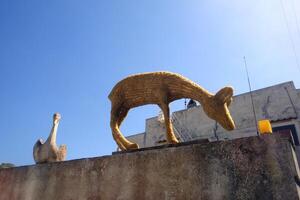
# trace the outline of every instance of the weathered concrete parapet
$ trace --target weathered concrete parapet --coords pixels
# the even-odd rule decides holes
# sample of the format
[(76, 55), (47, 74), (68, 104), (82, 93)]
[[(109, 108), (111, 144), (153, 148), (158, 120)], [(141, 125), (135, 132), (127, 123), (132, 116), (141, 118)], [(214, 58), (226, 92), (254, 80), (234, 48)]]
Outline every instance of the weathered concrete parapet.
[(233, 199), (299, 199), (295, 178), (297, 174), (292, 149), (289, 142), (274, 135), (269, 136), (244, 138), (230, 141), (209, 143), (193, 142), (131, 151), (103, 157), (77, 160), (47, 164), (20, 167), (0, 170), (0, 200), (13, 200), (17, 199), (28, 200), (51, 200), (55, 199), (64, 200), (87, 199), (85, 200), (108, 199), (210, 199), (216, 200)]

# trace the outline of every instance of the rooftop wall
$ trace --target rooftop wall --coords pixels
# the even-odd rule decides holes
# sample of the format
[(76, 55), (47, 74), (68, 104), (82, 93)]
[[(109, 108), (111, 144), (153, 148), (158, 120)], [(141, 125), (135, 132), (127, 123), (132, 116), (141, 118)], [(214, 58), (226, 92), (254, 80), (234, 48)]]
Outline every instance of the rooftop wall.
[(251, 137), (229, 141), (206, 143), (197, 142), (157, 147), (96, 158), (85, 159), (54, 163), (20, 167), (0, 170), (0, 200), (52, 200), (56, 199), (63, 200), (90, 200), (103, 199), (107, 200), (144, 199), (199, 199), (206, 200), (211, 199), (215, 200), (238, 199), (299, 199), (297, 186), (294, 179), (297, 174), (292, 149), (288, 141), (275, 136), (265, 136), (261, 137)]
[[(250, 93), (240, 94), (241, 95), (234, 96), (232, 104), (229, 108), (236, 125), (236, 130), (228, 132), (213, 120), (209, 119), (200, 106), (180, 111), (174, 112), (172, 116), (174, 131), (181, 141), (188, 141), (198, 139), (209, 139), (210, 141), (219, 140), (234, 139), (244, 137), (255, 136), (256, 134), (255, 120), (252, 107)], [(266, 119), (271, 120), (273, 127), (284, 125), (294, 124), (300, 139), (300, 122), (298, 116), (300, 116), (300, 105), (299, 90), (297, 90), (292, 81), (261, 89), (252, 91), (254, 107), (257, 119), (257, 120)], [(165, 125), (157, 120), (157, 116), (146, 120), (146, 128), (144, 138), (140, 134), (139, 138), (132, 136), (126, 137), (130, 140), (137, 141), (141, 147), (147, 147), (159, 145), (159, 141), (165, 140)]]

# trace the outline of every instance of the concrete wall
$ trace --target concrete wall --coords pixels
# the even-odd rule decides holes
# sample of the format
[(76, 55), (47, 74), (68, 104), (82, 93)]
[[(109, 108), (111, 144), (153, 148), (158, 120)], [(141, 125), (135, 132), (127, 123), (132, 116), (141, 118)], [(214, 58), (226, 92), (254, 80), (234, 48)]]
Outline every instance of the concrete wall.
[(294, 179), (297, 174), (292, 149), (288, 141), (275, 136), (265, 136), (263, 137), (251, 137), (229, 141), (206, 143), (202, 144), (197, 142), (172, 146), (156, 147), (149, 149), (117, 154), (112, 156), (77, 160), (48, 164), (20, 167), (0, 170), (0, 200), (6, 200), (87, 200), (117, 200), (164, 199), (168, 200), (185, 199), (219, 200), (234, 199), (285, 199), (294, 200), (299, 199), (298, 188)]
[[(229, 109), (236, 124), (236, 130), (229, 132), (225, 130), (218, 124), (214, 121), (208, 118), (200, 106), (180, 111), (174, 112), (172, 115), (174, 131), (181, 140), (182, 141), (188, 141), (198, 139), (208, 139), (211, 141), (232, 139), (252, 136), (256, 135), (255, 121), (251, 102), (250, 93), (235, 96)], [(293, 81), (284, 83), (265, 88), (259, 90), (253, 91), (253, 99), (257, 120), (266, 119), (271, 120), (273, 127), (276, 127), (286, 125), (295, 125), (299, 139), (300, 137), (300, 121), (298, 117), (300, 114), (300, 92), (294, 86)], [(154, 117), (146, 120), (146, 128), (144, 137), (138, 136), (144, 140), (136, 140), (135, 136), (129, 136), (128, 139), (138, 141), (141, 146), (146, 147), (161, 145), (160, 141), (165, 140), (165, 126)]]

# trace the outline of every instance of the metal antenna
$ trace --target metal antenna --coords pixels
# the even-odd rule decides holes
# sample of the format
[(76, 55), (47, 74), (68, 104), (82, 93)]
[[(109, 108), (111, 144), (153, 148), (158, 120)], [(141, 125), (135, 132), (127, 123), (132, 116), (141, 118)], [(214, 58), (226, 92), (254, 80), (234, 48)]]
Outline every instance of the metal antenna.
[[(289, 37), (292, 47), (292, 49), (294, 54), (296, 65), (299, 71), (300, 71), (300, 64), (298, 56), (296, 50), (295, 42), (294, 42), (288, 21), (288, 20), (284, 6), (283, 1), (284, 0), (280, 0), (282, 11), (286, 27), (287, 27), (287, 29)], [(299, 29), (297, 17), (296, 11), (294, 14), (295, 14), (297, 29), (297, 30), (299, 34)], [(291, 6), (294, 8), (294, 5)], [(295, 9), (294, 10), (295, 12)]]
[(245, 55), (243, 58), (244, 59), (244, 63), (246, 71), (248, 82), (249, 89), (250, 93), (251, 100), (253, 112), (255, 121), (255, 124), (258, 137), (259, 135), (257, 123), (257, 119), (255, 110), (254, 105), (252, 91), (250, 81), (248, 70), (246, 59)]

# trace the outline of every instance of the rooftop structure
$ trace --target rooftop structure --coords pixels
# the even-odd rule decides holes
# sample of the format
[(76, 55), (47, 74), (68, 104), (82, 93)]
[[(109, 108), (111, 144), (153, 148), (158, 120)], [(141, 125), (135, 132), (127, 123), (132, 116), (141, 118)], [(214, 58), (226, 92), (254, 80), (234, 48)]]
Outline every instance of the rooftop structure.
[[(256, 124), (251, 101), (250, 93), (244, 93), (233, 97), (233, 102), (229, 108), (236, 125), (236, 129), (233, 131), (227, 131), (224, 129), (217, 123), (206, 116), (200, 105), (195, 107), (174, 112), (172, 115), (173, 124), (175, 133), (180, 140), (182, 142), (200, 139), (208, 139), (209, 141), (224, 140), (228, 140), (245, 137), (254, 136), (257, 134)], [(300, 114), (300, 90), (295, 88), (293, 82), (287, 82), (253, 91), (252, 92), (254, 108), (257, 120), (270, 119), (274, 132), (287, 130), (292, 133), (295, 144), (299, 145), (300, 122), (299, 118)], [(136, 142), (142, 147), (148, 147), (160, 145), (166, 143), (165, 134), (165, 126), (157, 116), (146, 120), (146, 132), (126, 137), (131, 141)]]

